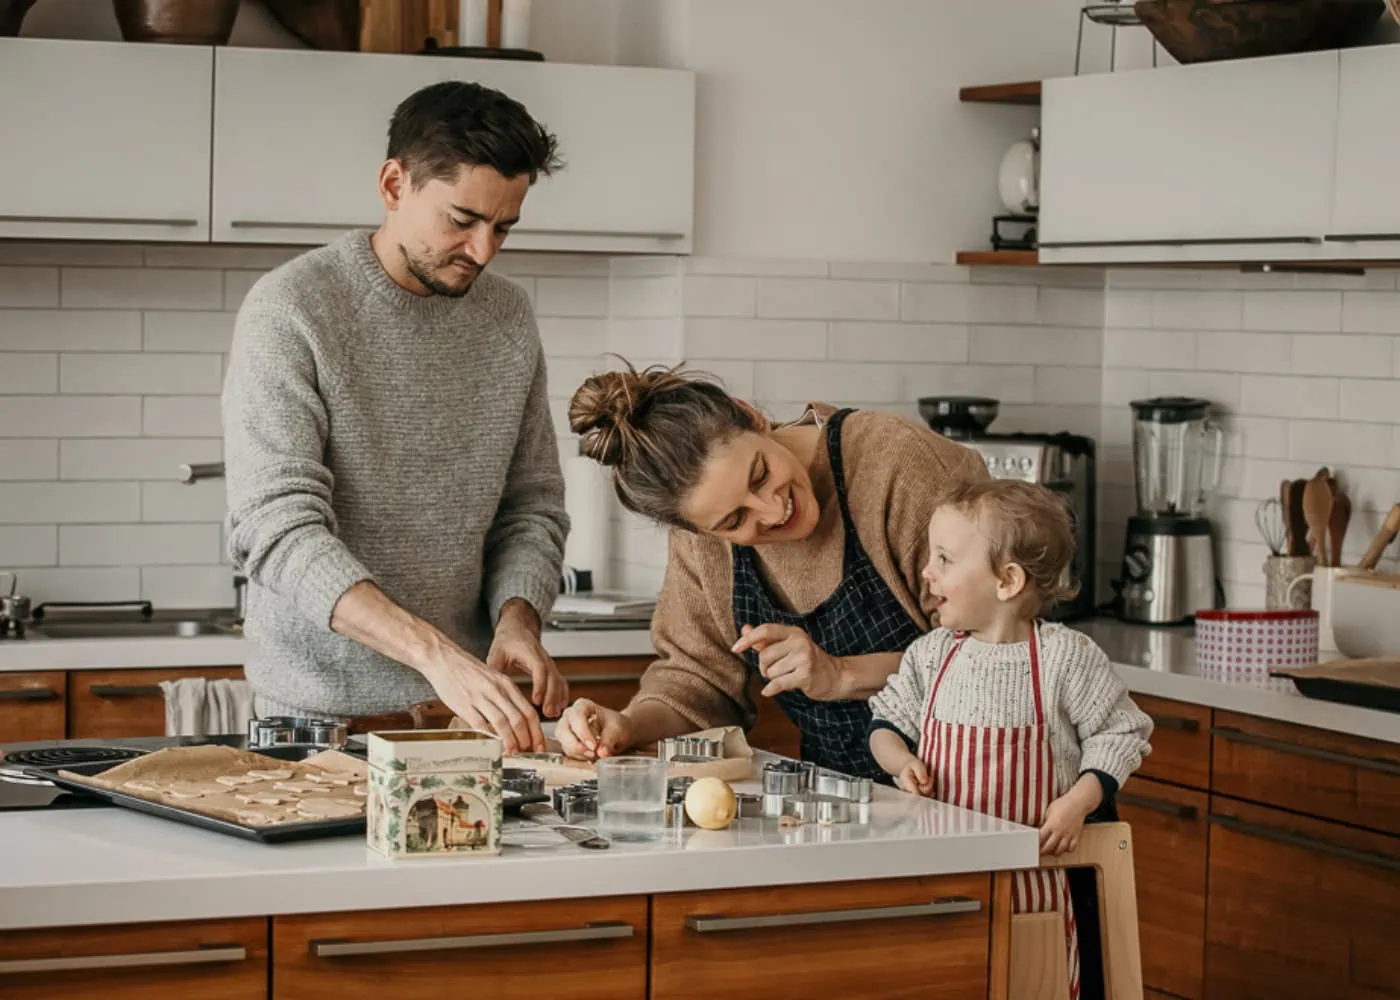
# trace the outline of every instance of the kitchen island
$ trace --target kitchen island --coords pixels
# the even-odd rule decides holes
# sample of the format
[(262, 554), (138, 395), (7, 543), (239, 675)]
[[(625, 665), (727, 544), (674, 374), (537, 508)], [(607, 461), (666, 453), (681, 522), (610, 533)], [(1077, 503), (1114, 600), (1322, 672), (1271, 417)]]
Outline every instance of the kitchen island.
[[(356, 837), (267, 846), (112, 807), (0, 814), (7, 863), (0, 867), (0, 993), (7, 997), (147, 996), (142, 990), (203, 989), (199, 997), (348, 997), (470, 987), (473, 995), (514, 996), (528, 984), (543, 997), (787, 996), (804, 980), (830, 995), (923, 995), (943, 997), (1004, 997), (1010, 870), (1037, 864), (1038, 838), (1035, 830), (877, 786), (868, 823), (780, 827), (776, 820), (745, 817), (724, 831), (672, 830), (662, 842), (586, 850), (571, 844), (545, 849), (509, 847), (498, 857), (384, 860)], [(73, 956), (146, 956), (173, 954), (169, 965), (100, 968), (72, 968)]]

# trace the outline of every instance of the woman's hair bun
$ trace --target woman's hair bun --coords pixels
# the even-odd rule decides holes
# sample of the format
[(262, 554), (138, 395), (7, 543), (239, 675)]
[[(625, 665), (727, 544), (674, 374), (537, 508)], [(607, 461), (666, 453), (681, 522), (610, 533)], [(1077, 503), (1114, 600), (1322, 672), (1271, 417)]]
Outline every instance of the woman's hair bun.
[(571, 431), (580, 436), (579, 449), (581, 454), (607, 466), (617, 466), (623, 459), (626, 440), (630, 439), (632, 428), (631, 421), (646, 377), (632, 370), (603, 372), (588, 377), (577, 390), (571, 399), (568, 416)]

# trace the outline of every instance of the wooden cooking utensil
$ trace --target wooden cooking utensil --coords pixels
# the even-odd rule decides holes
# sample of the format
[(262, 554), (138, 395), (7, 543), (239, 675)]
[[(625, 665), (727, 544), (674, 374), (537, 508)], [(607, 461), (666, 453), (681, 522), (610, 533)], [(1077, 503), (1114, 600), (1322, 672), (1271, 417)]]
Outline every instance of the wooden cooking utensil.
[(1303, 492), (1303, 509), (1308, 531), (1308, 540), (1319, 567), (1329, 565), (1327, 550), (1327, 532), (1330, 521), (1333, 498), (1327, 482), (1326, 472), (1323, 470), (1306, 482)]
[(1400, 531), (1400, 503), (1396, 503), (1391, 509), (1387, 515), (1381, 528), (1375, 536), (1359, 563), (1358, 568), (1365, 570), (1370, 570), (1374, 568), (1386, 549)]
[(1289, 544), (1288, 554), (1293, 557), (1307, 556), (1309, 552), (1307, 537), (1308, 529), (1303, 510), (1303, 496), (1305, 480), (1291, 480), (1287, 483), (1288, 493), (1288, 501), (1285, 507), (1285, 514)]
[(1346, 493), (1340, 492), (1334, 494), (1329, 524), (1329, 546), (1332, 566), (1339, 568), (1342, 564), (1343, 545), (1351, 515), (1351, 503)]

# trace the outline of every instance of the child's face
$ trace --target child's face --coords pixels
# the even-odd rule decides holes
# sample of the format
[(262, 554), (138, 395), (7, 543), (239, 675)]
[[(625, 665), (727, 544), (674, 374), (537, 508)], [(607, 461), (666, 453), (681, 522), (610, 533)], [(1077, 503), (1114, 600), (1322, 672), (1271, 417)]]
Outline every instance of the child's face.
[(1013, 596), (992, 569), (989, 542), (972, 519), (961, 510), (950, 506), (937, 508), (931, 519), (928, 531), (930, 558), (921, 575), (935, 601), (942, 626), (959, 631), (972, 631), (987, 627), (1003, 611), (1003, 603)]

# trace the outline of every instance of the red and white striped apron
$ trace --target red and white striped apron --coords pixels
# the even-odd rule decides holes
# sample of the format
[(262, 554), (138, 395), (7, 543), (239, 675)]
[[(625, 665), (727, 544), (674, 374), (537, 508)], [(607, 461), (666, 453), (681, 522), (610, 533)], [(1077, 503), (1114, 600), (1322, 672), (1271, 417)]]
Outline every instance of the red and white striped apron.
[[(919, 755), (930, 771), (934, 799), (1020, 824), (1040, 828), (1048, 805), (1058, 796), (1049, 732), (1045, 722), (1039, 664), (1038, 628), (1033, 627), (1030, 642), (1030, 676), (1035, 702), (1035, 724), (1021, 727), (989, 727), (943, 722), (935, 719), (934, 708), (940, 683), (963, 644), (966, 634), (959, 633), (935, 676), (922, 729)], [(1065, 921), (1071, 1000), (1077, 1000), (1080, 988), (1077, 932), (1066, 873), (1062, 870), (1032, 869), (1013, 873), (1013, 913), (1063, 911)]]

